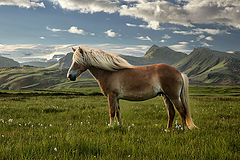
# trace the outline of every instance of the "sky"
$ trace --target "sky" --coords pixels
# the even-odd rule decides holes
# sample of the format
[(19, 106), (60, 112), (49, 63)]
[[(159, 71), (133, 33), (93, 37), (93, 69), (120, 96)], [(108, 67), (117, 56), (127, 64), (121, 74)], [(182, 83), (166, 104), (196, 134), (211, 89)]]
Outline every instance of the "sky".
[(17, 61), (22, 62), (51, 59), (54, 54), (65, 54), (71, 51), (71, 47), (75, 47), (82, 45), (94, 48), (98, 48), (112, 53), (136, 56), (143, 56), (148, 49), (154, 44), (160, 46), (167, 46), (174, 50), (189, 53), (195, 48), (200, 47), (205, 47), (216, 50), (229, 52), (236, 51), (240, 51), (240, 0), (0, 0), (0, 55), (11, 58)]

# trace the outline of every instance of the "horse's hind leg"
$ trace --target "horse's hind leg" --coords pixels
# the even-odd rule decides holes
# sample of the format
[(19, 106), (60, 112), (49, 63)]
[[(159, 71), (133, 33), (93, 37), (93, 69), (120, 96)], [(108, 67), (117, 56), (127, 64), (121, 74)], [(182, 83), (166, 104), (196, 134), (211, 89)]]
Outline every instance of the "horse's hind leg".
[(182, 124), (182, 128), (185, 129), (187, 129), (186, 118), (186, 111), (180, 99), (180, 98), (176, 99), (171, 99), (171, 101), (174, 105), (178, 111), (181, 117)]
[(121, 125), (122, 125), (122, 122), (120, 112), (119, 100), (117, 98), (117, 102), (116, 106), (115, 111), (117, 118), (118, 124)]
[(167, 128), (173, 127), (172, 126), (175, 114), (175, 110), (172, 103), (166, 95), (163, 95), (164, 102), (168, 113), (168, 121)]
[(121, 117), (120, 112), (119, 101), (114, 94), (110, 95), (108, 97), (109, 110), (110, 114), (110, 122), (109, 126), (113, 126), (114, 124), (114, 120), (115, 114), (116, 114), (119, 125), (122, 125)]
[(109, 108), (110, 118), (110, 122), (109, 126), (113, 126), (114, 124), (115, 111), (116, 105), (116, 100), (115, 96), (109, 95), (108, 96), (108, 102)]

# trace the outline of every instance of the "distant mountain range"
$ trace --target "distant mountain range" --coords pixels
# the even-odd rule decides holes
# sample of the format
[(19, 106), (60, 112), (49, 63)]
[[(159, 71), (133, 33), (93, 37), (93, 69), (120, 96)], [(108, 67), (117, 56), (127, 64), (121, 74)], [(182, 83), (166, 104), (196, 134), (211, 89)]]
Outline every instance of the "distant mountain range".
[[(119, 55), (133, 65), (143, 65), (161, 63), (165, 63), (174, 66), (179, 70), (187, 74), (192, 84), (213, 84), (236, 85), (240, 85), (240, 52), (228, 53), (216, 51), (206, 48), (196, 48), (188, 55), (184, 53), (177, 52), (167, 47), (160, 47), (153, 45), (146, 53), (143, 57), (139, 57)], [(66, 73), (72, 62), (73, 52), (68, 53), (57, 61), (53, 62), (37, 62), (25, 63), (27, 66), (20, 68), (0, 69), (0, 89), (32, 89), (61, 88), (83, 87), (83, 84), (89, 86), (97, 86), (96, 82), (92, 79), (90, 74), (86, 72), (82, 77), (89, 79), (86, 81), (79, 79), (75, 82), (71, 82), (66, 79)], [(4, 59), (4, 57), (0, 57), (0, 67), (20, 67), (20, 64), (10, 59)], [(10, 62), (7, 66), (4, 62)], [(81, 81), (81, 83), (77, 82)], [(36, 67), (29, 67), (34, 66)], [(40, 67), (42, 68), (35, 68)]]
[(20, 67), (20, 64), (12, 59), (11, 59), (4, 57), (0, 56), (0, 68), (16, 67)]
[[(165, 63), (171, 65), (172, 65), (178, 62), (184, 58), (187, 57), (187, 54), (179, 52), (177, 52), (165, 46), (161, 47), (159, 47), (155, 45), (153, 45), (146, 53), (143, 57), (138, 57), (122, 55), (119, 56), (123, 58), (126, 60), (131, 64), (136, 65), (145, 65), (150, 64)], [(51, 68), (69, 68), (72, 62), (72, 59), (73, 53), (71, 52), (64, 57), (59, 60), (55, 65), (51, 66)]]

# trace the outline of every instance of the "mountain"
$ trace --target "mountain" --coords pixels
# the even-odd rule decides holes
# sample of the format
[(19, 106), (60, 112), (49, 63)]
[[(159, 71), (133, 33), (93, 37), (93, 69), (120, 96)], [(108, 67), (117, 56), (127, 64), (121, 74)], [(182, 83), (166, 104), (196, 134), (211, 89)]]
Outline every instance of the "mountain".
[(0, 56), (0, 68), (13, 67), (20, 67), (20, 64), (12, 59)]
[(187, 54), (181, 52), (177, 52), (165, 46), (161, 47), (156, 46), (158, 45), (153, 45), (146, 53), (144, 56), (144, 58), (155, 63), (165, 63), (171, 65), (172, 65), (178, 62), (184, 58), (187, 57)]
[(177, 63), (175, 66), (181, 71), (185, 73), (189, 76), (190, 80), (190, 82), (195, 83), (217, 84), (240, 84), (240, 56), (237, 52), (235, 53), (229, 53), (221, 52), (213, 50), (206, 48), (195, 48), (190, 54), (190, 55), (185, 58)]
[[(163, 63), (170, 64), (170, 65), (174, 64), (187, 56), (187, 54), (179, 52), (177, 52), (167, 47), (159, 47), (155, 45), (153, 45), (146, 53), (143, 57), (139, 57), (123, 55), (118, 55), (128, 61), (130, 64), (135, 65), (146, 65), (150, 64)], [(51, 66), (51, 68), (69, 68), (72, 62), (72, 59), (73, 53), (71, 52), (67, 54), (67, 55), (60, 59), (59, 60), (56, 64)]]
[(49, 67), (52, 68), (58, 68), (62, 69), (65, 68), (69, 68), (71, 66), (72, 62), (73, 52), (70, 52), (68, 53), (63, 57), (58, 60), (58, 62), (51, 66)]
[[(195, 48), (188, 56), (182, 53), (176, 52), (166, 47), (158, 47), (154, 45), (147, 52), (144, 57), (139, 57), (120, 55), (121, 57), (125, 59), (130, 63), (134, 65), (143, 65), (163, 62), (166, 63), (174, 63), (172, 58), (170, 58), (172, 62), (165, 58), (169, 53), (170, 57), (176, 55), (180, 60), (174, 66), (179, 70), (187, 74), (192, 84), (212, 84), (235, 85), (240, 85), (240, 52), (226, 53), (213, 50), (205, 48)], [(65, 56), (61, 58), (53, 65), (47, 68), (40, 68), (27, 66), (11, 68), (0, 68), (0, 89), (17, 90), (24, 90), (47, 89), (60, 89), (77, 88), (93, 86), (97, 86), (96, 82), (88, 72), (86, 72), (79, 78), (75, 82), (69, 81), (66, 77), (67, 72), (72, 62), (73, 53), (71, 52)], [(9, 61), (8, 66), (15, 66), (12, 64), (16, 64), (15, 67), (20, 65), (16, 62), (7, 58), (0, 57), (0, 65), (4, 64)]]
[(23, 66), (25, 67), (11, 68), (0, 68), (0, 89), (9, 90), (26, 90), (47, 89), (57, 89), (78, 88), (89, 86), (87, 87), (93, 86), (97, 86), (97, 82), (93, 79), (89, 79), (88, 75), (85, 73), (79, 78), (75, 81), (73, 82), (67, 79), (66, 74), (67, 76), (67, 69), (61, 69), (51, 68), (53, 69), (45, 68), (39, 68), (27, 66)]
[(21, 66), (30, 66), (42, 68), (47, 68), (51, 66), (52, 66), (58, 62), (58, 60), (65, 56), (64, 54), (55, 54), (52, 58), (46, 61), (33, 61), (21, 63)]

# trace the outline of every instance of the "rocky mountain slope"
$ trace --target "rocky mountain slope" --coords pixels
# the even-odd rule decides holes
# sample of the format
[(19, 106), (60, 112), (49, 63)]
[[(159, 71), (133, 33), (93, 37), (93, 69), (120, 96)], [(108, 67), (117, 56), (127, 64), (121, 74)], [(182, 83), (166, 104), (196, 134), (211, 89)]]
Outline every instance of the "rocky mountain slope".
[(240, 54), (237, 53), (239, 52), (232, 53), (228, 53), (216, 51), (205, 48), (195, 48), (187, 57), (180, 61), (175, 65), (179, 70), (187, 74), (190, 78), (191, 82), (196, 83), (207, 83), (228, 84), (240, 84)]
[(12, 59), (0, 56), (0, 68), (11, 67), (19, 67), (20, 65), (20, 64)]

